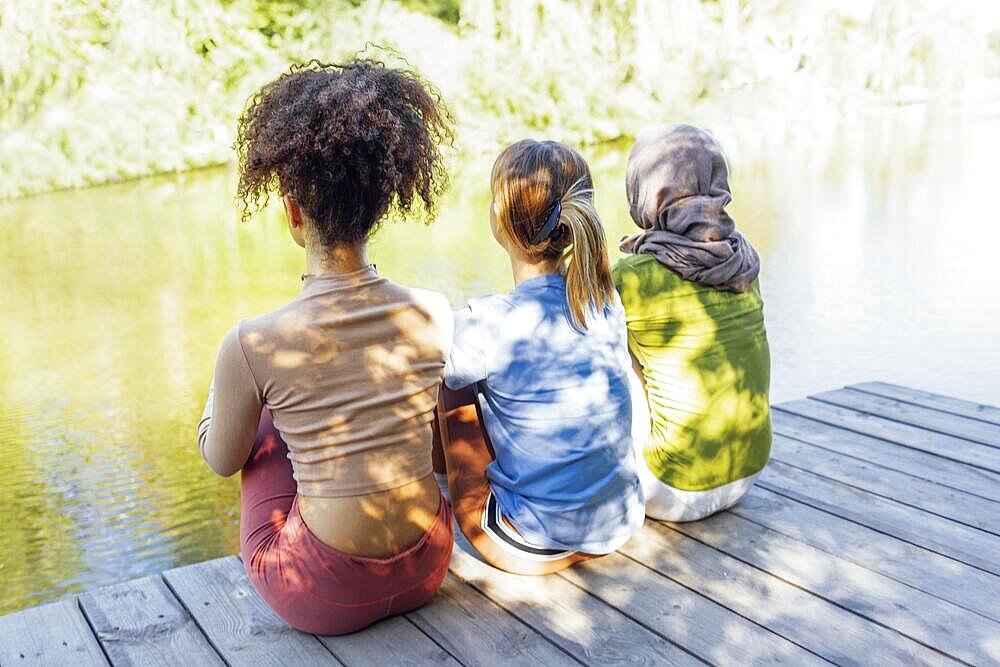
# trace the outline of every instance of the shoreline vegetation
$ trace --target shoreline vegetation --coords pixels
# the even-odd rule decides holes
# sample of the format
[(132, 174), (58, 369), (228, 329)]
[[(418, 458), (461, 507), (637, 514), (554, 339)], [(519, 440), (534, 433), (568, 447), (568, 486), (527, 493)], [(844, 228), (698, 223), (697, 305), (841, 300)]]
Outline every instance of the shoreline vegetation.
[(793, 0), (456, 0), (41, 0), (7, 0), (0, 12), (0, 200), (230, 163), (235, 120), (250, 94), (293, 63), (313, 58), (337, 62), (359, 52), (393, 65), (410, 64), (439, 89), (457, 116), (457, 153), (478, 153), (523, 136), (547, 136), (578, 145), (593, 145), (630, 137), (643, 125), (670, 120), (745, 117), (761, 111), (829, 116), (871, 106), (992, 104), (1000, 100), (1000, 11), (986, 3), (958, 4), (936, 0), (818, 1), (805, 6)]

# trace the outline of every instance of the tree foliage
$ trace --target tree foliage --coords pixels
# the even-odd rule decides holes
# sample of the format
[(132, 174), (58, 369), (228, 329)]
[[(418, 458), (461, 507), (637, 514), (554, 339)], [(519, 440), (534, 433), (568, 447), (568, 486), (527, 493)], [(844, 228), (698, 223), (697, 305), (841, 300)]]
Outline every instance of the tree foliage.
[(1000, 38), (996, 11), (959, 13), (940, 0), (876, 0), (796, 2), (789, 0), (368, 0), (4, 0), (0, 14), (0, 198), (223, 163), (230, 159), (235, 119), (250, 93), (293, 62), (314, 58), (336, 61), (375, 44), (395, 49), (390, 58), (404, 57), (441, 88), (459, 117), (459, 146), (468, 149), (541, 133), (576, 143), (592, 143), (629, 135), (643, 124), (691, 115), (698, 108), (746, 114), (750, 98), (768, 109), (807, 111), (856, 101), (886, 103), (967, 98), (970, 85), (1000, 72)]

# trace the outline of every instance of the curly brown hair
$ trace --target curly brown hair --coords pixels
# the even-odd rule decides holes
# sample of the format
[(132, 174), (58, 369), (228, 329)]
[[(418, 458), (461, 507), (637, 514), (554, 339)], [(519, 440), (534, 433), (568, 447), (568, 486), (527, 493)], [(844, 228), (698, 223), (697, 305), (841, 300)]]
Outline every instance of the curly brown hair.
[(437, 199), (447, 186), (447, 174), (439, 147), (442, 142), (453, 143), (453, 118), (438, 91), (411, 70), (389, 68), (377, 60), (358, 58), (344, 64), (325, 64), (315, 60), (293, 66), (253, 96), (238, 121), (235, 148), (238, 158), (239, 179), (237, 193), (244, 219), (267, 203), (269, 192), (290, 193), (314, 224), (324, 245), (367, 240), (392, 208), (402, 215), (421, 215), (429, 222), (435, 214)]

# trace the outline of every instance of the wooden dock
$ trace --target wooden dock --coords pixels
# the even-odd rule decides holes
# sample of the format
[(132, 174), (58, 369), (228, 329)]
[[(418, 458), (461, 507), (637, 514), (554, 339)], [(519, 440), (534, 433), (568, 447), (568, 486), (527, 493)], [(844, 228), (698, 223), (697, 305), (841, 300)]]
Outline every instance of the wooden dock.
[(457, 550), (446, 582), (431, 604), (348, 637), (317, 637), (290, 629), (257, 596), (235, 555), (184, 567), (0, 617), (0, 666), (29, 665), (359, 665), (768, 664), (1000, 664), (1000, 409), (884, 383), (866, 383), (775, 406), (773, 459), (752, 492), (737, 507), (698, 523), (673, 525), (651, 521), (617, 553), (545, 578), (520, 577), (497, 571)]

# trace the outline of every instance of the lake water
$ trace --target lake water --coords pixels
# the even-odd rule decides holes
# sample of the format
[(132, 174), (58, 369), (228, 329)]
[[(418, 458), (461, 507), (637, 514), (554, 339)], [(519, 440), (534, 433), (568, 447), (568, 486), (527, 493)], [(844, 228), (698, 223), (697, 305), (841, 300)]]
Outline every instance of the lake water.
[[(11, 521), (0, 551), (0, 614), (76, 591), (234, 552), (238, 545), (238, 481), (215, 478), (198, 458), (195, 434), (220, 338), (236, 320), (280, 306), (298, 291), (302, 252), (290, 242), (276, 207), (247, 224), (239, 223), (232, 204), (232, 173), (224, 168), (0, 204), (0, 499)], [(993, 204), (1000, 140), (1000, 115), (937, 114), (914, 109), (843, 118), (758, 118), (716, 126), (731, 159), (734, 219), (763, 256), (762, 280), (773, 360), (773, 400), (780, 401), (851, 382), (881, 379), (1000, 405), (1000, 265), (993, 239), (999, 218)], [(392, 224), (380, 231), (370, 250), (380, 272), (398, 281), (442, 291), (457, 305), (470, 296), (511, 287), (509, 264), (489, 236), (486, 216), (490, 155), (455, 164), (452, 188), (434, 225)], [(623, 198), (624, 146), (589, 151), (609, 240), (632, 230)]]

